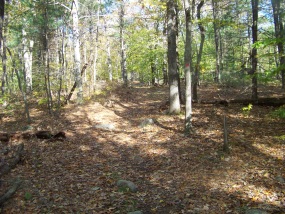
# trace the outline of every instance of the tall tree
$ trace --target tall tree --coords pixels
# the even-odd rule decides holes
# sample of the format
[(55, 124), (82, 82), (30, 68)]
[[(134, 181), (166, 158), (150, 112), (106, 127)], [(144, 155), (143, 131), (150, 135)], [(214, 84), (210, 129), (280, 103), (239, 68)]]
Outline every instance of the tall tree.
[(120, 39), (121, 57), (121, 68), (122, 78), (125, 86), (129, 85), (128, 84), (127, 69), (126, 62), (127, 62), (126, 58), (125, 41), (124, 37), (125, 23), (124, 17), (125, 15), (125, 4), (124, 0), (121, 0), (120, 3), (120, 11), (119, 15), (120, 35)]
[(271, 0), (271, 2), (273, 10), (274, 25), (275, 31), (275, 37), (277, 42), (277, 46), (279, 58), (279, 66), (281, 69), (282, 84), (282, 88), (285, 89), (285, 63), (284, 46), (285, 36), (283, 20), (283, 16), (281, 10), (282, 10), (280, 6), (280, 0)]
[(185, 92), (185, 99), (186, 97), (185, 104), (185, 134), (189, 135), (191, 131), (192, 127), (192, 93), (191, 74), (193, 70), (192, 59), (192, 12), (190, 4), (190, 0), (183, 0), (184, 6), (185, 17), (186, 33), (185, 47), (184, 54), (184, 59), (185, 81), (186, 85)]
[(74, 58), (74, 72), (76, 84), (78, 88), (77, 99), (77, 103), (79, 103), (79, 104), (83, 102), (83, 93), (82, 80), (80, 67), (81, 65), (80, 43), (79, 38), (79, 19), (78, 15), (79, 9), (79, 4), (78, 0), (73, 0), (72, 9), (71, 14), (72, 12), (73, 28), (73, 38)]
[(177, 21), (178, 17), (176, 6), (177, 8), (177, 4), (175, 0), (168, 0), (167, 5), (167, 27), (168, 49), (168, 61), (169, 83), (169, 98), (170, 102), (169, 111), (170, 114), (179, 114), (180, 112), (179, 86), (179, 75), (177, 65), (177, 51), (176, 53), (177, 43), (178, 25)]
[(201, 36), (199, 48), (197, 55), (197, 60), (195, 68), (194, 80), (193, 85), (193, 98), (194, 100), (198, 100), (198, 85), (199, 77), (200, 73), (202, 56), (203, 52), (203, 48), (205, 39), (205, 29), (202, 23), (201, 16), (201, 8), (202, 8), (204, 4), (204, 0), (201, 0), (197, 7), (197, 15), (198, 25), (200, 32), (200, 38)]
[(218, 16), (218, 0), (212, 0), (213, 19), (214, 33), (215, 47), (216, 53), (215, 51), (216, 57), (216, 63), (215, 74), (214, 78), (215, 82), (219, 83), (220, 81), (221, 57), (221, 45), (220, 39), (221, 41), (220, 34), (220, 26)]
[(258, 63), (257, 48), (255, 45), (255, 44), (258, 40), (258, 8), (259, 0), (251, 0), (252, 12), (252, 42), (253, 46), (251, 54), (252, 76), (252, 99), (256, 100), (258, 99), (257, 82), (257, 69)]

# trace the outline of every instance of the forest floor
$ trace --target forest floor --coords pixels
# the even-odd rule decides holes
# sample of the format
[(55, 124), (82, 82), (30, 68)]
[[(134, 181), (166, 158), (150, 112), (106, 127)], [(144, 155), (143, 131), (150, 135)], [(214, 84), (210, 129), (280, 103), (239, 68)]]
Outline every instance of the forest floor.
[[(168, 96), (168, 87), (146, 87), (137, 85), (127, 88), (118, 87), (100, 93), (81, 106), (70, 104), (64, 107), (59, 116), (50, 116), (44, 108), (31, 105), (32, 129), (37, 130), (49, 130), (55, 133), (59, 131), (65, 132), (67, 138), (62, 141), (52, 141), (33, 138), (24, 141), (24, 154), (20, 163), (8, 174), (0, 178), (0, 196), (17, 177), (23, 181), (19, 190), (0, 209), (0, 213), (107, 213), (120, 213), (125, 214), (132, 211), (141, 210), (143, 214), (152, 213), (164, 214), (205, 213), (221, 214), (226, 213), (245, 213), (254, 208), (260, 213), (285, 213), (285, 159), (285, 120), (277, 119), (269, 115), (275, 108), (263, 106), (253, 106), (251, 110), (242, 110), (243, 105), (233, 104), (226, 107), (221, 105), (193, 104), (193, 133), (189, 138), (183, 135), (184, 121), (183, 114), (175, 116), (166, 114), (164, 106)], [(241, 89), (212, 86), (202, 86), (199, 90), (199, 94), (202, 99), (247, 98), (251, 89)], [(23, 108), (16, 108), (9, 114), (2, 116), (0, 130), (4, 132), (22, 131), (27, 124), (23, 114)], [(223, 115), (228, 117), (229, 142), (231, 147), (229, 154), (223, 152)], [(134, 182), (138, 188), (137, 193), (116, 187), (116, 183), (120, 178)], [(265, 87), (260, 89), (260, 95), (270, 97), (283, 94), (274, 87)], [(141, 124), (148, 119), (153, 119), (155, 123), (148, 125)], [(18, 140), (8, 143), (16, 144)]]

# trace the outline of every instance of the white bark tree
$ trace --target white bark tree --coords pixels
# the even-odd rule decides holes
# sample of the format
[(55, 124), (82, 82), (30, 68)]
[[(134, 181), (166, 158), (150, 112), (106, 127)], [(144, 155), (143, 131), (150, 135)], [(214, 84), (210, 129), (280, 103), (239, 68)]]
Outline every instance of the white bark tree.
[(79, 5), (78, 0), (74, 0), (72, 6), (72, 11), (71, 9), (73, 24), (73, 38), (74, 58), (74, 73), (76, 84), (78, 89), (77, 98), (77, 103), (80, 104), (83, 102), (83, 89), (82, 85), (81, 68), (80, 70), (81, 62), (80, 46), (79, 33), (79, 19), (78, 15), (79, 9)]

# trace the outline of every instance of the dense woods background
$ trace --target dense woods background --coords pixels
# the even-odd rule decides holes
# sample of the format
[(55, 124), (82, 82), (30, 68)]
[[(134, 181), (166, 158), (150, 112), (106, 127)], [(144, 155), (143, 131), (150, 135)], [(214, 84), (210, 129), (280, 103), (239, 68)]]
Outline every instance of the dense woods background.
[(252, 214), (284, 213), (285, 199), (284, 143), (285, 93), (285, 32), (284, 28), (285, 12), (285, 2), (280, 0), (110, 0), (0, 0), (0, 183), (0, 213), (127, 213), (131, 214), (154, 213), (240, 213)]
[[(252, 98), (257, 99), (257, 84), (274, 83), (284, 88), (284, 2), (276, 0), (268, 1), (249, 1), (245, 0), (227, 1), (154, 1), (37, 1), (2, 1), (1, 24), (1, 103), (8, 102), (13, 95), (19, 94), (28, 101), (31, 96), (37, 97), (41, 104), (45, 103), (51, 112), (60, 106), (61, 100), (66, 99), (73, 85), (77, 82), (76, 93), (77, 102), (81, 103), (84, 98), (91, 97), (96, 87), (96, 82), (101, 80), (108, 81), (119, 81), (123, 80), (126, 85), (129, 81), (136, 80), (148, 84), (168, 84), (168, 71), (171, 80), (179, 76), (184, 79), (186, 63), (192, 75), (193, 89), (193, 98), (197, 100), (197, 84), (216, 82), (229, 86), (241, 85), (253, 87)], [(173, 47), (169, 47), (171, 34), (173, 42)], [(170, 57), (167, 61), (167, 53)]]

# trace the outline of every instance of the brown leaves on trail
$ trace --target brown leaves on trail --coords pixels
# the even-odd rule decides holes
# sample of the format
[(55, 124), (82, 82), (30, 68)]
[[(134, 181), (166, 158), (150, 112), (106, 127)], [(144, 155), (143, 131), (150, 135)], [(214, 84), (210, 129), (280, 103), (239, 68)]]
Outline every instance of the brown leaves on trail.
[[(107, 99), (112, 100), (112, 108), (92, 101), (82, 106), (66, 106), (59, 119), (53, 118), (38, 110), (33, 110), (34, 124), (30, 125), (40, 131), (47, 130), (54, 134), (61, 130), (67, 135), (65, 140), (48, 142), (37, 138), (21, 139), (25, 149), (19, 165), (8, 174), (0, 178), (0, 195), (9, 186), (12, 179), (19, 177), (23, 181), (20, 188), (11, 199), (4, 204), (1, 213), (126, 213), (140, 210), (145, 213), (243, 213), (251, 207), (270, 213), (283, 213), (285, 196), (284, 145), (284, 122), (269, 118), (267, 108), (254, 106), (248, 115), (243, 115), (242, 105), (232, 105), (228, 107), (213, 105), (194, 104), (193, 120), (194, 134), (187, 138), (183, 135), (184, 115), (170, 116), (159, 110), (168, 95), (168, 89), (164, 87), (134, 87), (132, 88), (116, 88)], [(223, 153), (223, 129), (222, 118), (225, 113), (228, 118), (229, 140), (231, 148), (230, 154)], [(4, 116), (0, 128), (10, 133), (21, 129), (25, 125), (20, 121), (6, 120)], [(127, 188), (121, 188), (116, 185), (119, 179), (133, 182), (138, 188), (134, 193)], [(208, 94), (204, 93), (203, 97), (220, 97), (213, 91), (206, 88)], [(141, 125), (146, 119), (153, 119), (153, 123)]]

